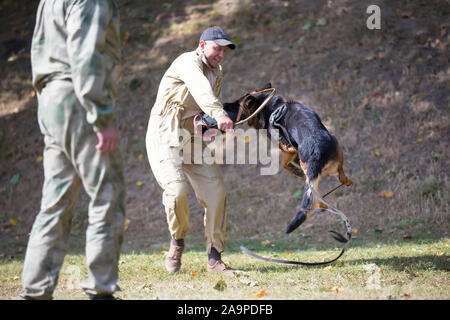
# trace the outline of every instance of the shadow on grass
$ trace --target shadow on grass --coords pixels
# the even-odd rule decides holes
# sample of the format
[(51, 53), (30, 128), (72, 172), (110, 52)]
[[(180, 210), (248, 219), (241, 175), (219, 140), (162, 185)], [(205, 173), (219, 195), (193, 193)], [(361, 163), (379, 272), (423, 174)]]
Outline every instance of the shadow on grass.
[(448, 263), (449, 255), (445, 255), (439, 256), (429, 254), (429, 255), (414, 256), (404, 257), (400, 257), (396, 256), (388, 258), (376, 258), (362, 259), (348, 260), (344, 263), (352, 265), (371, 264), (375, 264), (380, 267), (384, 268), (388, 268), (392, 269), (396, 271), (413, 272), (426, 271), (439, 270), (450, 271)]
[[(413, 275), (417, 272), (442, 270), (449, 271), (448, 261), (450, 257), (447, 253), (439, 256), (431, 252), (422, 255), (418, 254), (411, 257), (411, 246), (420, 245), (431, 245), (444, 239), (439, 237), (431, 238), (427, 237), (400, 241), (396, 239), (376, 239), (364, 240), (359, 238), (352, 241), (344, 254), (339, 260), (342, 264), (329, 264), (336, 267), (353, 267), (363, 265), (374, 264), (383, 269), (409, 273)], [(245, 254), (239, 249), (242, 244), (259, 255), (268, 256), (278, 259), (311, 262), (319, 262), (323, 259), (329, 260), (337, 256), (342, 248), (337, 242), (321, 243), (306, 243), (303, 239), (295, 238), (290, 239), (279, 239), (269, 243), (260, 240), (246, 239), (230, 240), (222, 257), (234, 267), (240, 270), (249, 272), (254, 271), (264, 273), (288, 273), (298, 269), (322, 269), (328, 265), (306, 266), (266, 262), (247, 256), (245, 261), (240, 261), (233, 256), (230, 260), (230, 255)], [(140, 255), (145, 256), (160, 255), (168, 244), (162, 243), (147, 249), (133, 248), (133, 244), (125, 244), (120, 256), (133, 255)], [(199, 239), (189, 239), (186, 245), (185, 254), (200, 255), (207, 259), (205, 247)], [(402, 247), (401, 251), (405, 256), (398, 256), (399, 252), (394, 251), (390, 257), (374, 257), (377, 253), (371, 251), (372, 247), (374, 250), (384, 246), (397, 246)], [(84, 244), (71, 242), (67, 255), (84, 255)], [(23, 262), (24, 255), (11, 257), (3, 256), (0, 260), (1, 264), (16, 261)], [(352, 249), (362, 249), (366, 251), (357, 253), (366, 257), (356, 259), (352, 258)], [(317, 251), (330, 251), (325, 255), (317, 255)]]

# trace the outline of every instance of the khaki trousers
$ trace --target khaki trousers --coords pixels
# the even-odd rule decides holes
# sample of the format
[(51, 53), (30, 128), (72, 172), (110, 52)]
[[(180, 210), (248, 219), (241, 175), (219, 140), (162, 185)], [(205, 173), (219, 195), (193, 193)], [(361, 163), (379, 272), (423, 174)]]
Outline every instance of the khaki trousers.
[[(180, 152), (180, 147), (168, 145), (164, 138), (164, 132), (161, 125), (162, 117), (155, 115), (151, 115), (146, 139), (146, 143), (149, 162), (154, 175), (158, 183), (163, 189), (162, 201), (165, 208), (169, 231), (173, 239), (183, 239), (189, 232), (188, 181), (189, 181), (199, 202), (204, 208), (204, 222), (207, 252), (209, 253), (213, 245), (220, 253), (224, 250), (226, 243), (226, 194), (220, 167), (216, 164), (187, 164), (182, 162), (178, 156)], [(193, 118), (189, 118), (185, 123), (189, 125)]]
[(59, 272), (68, 248), (68, 241), (73, 213), (73, 209), (81, 187), (85, 189), (90, 197), (89, 210), (89, 223), (86, 233), (86, 262), (88, 270), (87, 278), (80, 284), (85, 292), (93, 295), (111, 294), (117, 290), (119, 256), (122, 242), (125, 214), (125, 187), (121, 156), (118, 149), (110, 153), (103, 153), (94, 148), (98, 141), (91, 125), (87, 123), (85, 111), (77, 99), (71, 81), (51, 81), (43, 90), (39, 97), (38, 117), (40, 128), (44, 136), (45, 147), (43, 156), (44, 174), (41, 208), (33, 224), (25, 257), (22, 279), (24, 291), (23, 297), (39, 299), (51, 299), (58, 280)]

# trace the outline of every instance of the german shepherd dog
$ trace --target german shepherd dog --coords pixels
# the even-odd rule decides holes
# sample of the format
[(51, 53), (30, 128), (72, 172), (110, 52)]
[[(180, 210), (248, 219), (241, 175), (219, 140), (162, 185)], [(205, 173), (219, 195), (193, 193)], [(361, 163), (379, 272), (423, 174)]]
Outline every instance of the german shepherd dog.
[[(302, 210), (298, 212), (288, 225), (285, 232), (290, 233), (302, 224), (311, 213), (308, 209), (326, 208), (326, 205), (322, 203), (312, 195), (311, 187), (320, 195), (319, 184), (322, 177), (326, 175), (338, 175), (338, 179), (344, 185), (349, 186), (353, 183), (345, 174), (343, 168), (343, 152), (337, 140), (325, 127), (316, 112), (299, 102), (293, 101), (286, 101), (281, 95), (274, 95), (264, 108), (254, 117), (248, 121), (249, 125), (256, 129), (280, 129), (281, 138), (279, 145), (281, 152), (281, 166), (296, 177), (306, 177), (306, 182), (301, 203)], [(225, 103), (224, 108), (233, 120), (240, 109), (245, 118), (250, 117), (270, 94), (267, 89), (272, 89), (270, 82), (264, 88), (245, 95), (233, 103)], [(278, 117), (274, 121), (274, 117), (277, 113)]]

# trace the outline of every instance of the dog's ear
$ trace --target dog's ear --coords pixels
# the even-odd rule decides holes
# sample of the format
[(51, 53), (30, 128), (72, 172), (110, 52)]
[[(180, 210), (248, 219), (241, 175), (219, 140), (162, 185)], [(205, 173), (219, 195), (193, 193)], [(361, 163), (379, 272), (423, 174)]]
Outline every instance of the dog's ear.
[(251, 94), (247, 94), (241, 102), (241, 106), (245, 108), (247, 110), (251, 112), (252, 112), (252, 110), (256, 108), (257, 102), (257, 97), (256, 97)]
[(251, 105), (252, 103), (256, 103), (257, 101), (257, 97), (253, 96), (255, 95), (250, 94), (246, 97), (245, 102), (245, 106), (247, 107)]

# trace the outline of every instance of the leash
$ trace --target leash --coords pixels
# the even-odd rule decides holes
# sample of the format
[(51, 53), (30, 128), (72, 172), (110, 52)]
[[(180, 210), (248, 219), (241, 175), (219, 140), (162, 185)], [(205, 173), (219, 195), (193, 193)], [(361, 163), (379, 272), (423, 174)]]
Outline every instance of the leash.
[[(303, 262), (299, 261), (287, 260), (273, 259), (275, 258), (261, 256), (255, 253), (243, 246), (240, 246), (240, 249), (245, 253), (255, 258), (265, 261), (277, 263), (289, 264), (311, 266), (323, 265), (331, 263), (338, 260), (344, 253), (351, 239), (352, 234), (351, 230), (351, 226), (349, 221), (347, 217), (339, 210), (333, 207), (329, 204), (323, 200), (323, 199), (314, 189), (310, 188), (314, 196), (320, 201), (325, 204), (329, 208), (321, 208), (310, 210), (302, 208), (300, 209), (309, 212), (319, 213), (327, 211), (337, 215), (345, 222), (347, 230), (347, 237), (345, 237), (336, 231), (330, 230), (329, 231), (334, 239), (339, 242), (344, 243), (344, 245), (337, 257), (331, 260), (322, 262)], [(324, 195), (323, 197), (325, 197), (336, 190), (344, 184), (339, 185)]]
[[(238, 121), (242, 112), (242, 108), (241, 106), (238, 115), (237, 122), (234, 124), (235, 126), (246, 122), (255, 117), (258, 113), (262, 111), (262, 110), (272, 98), (275, 94), (275, 88), (269, 88), (271, 89), (266, 89), (258, 91), (255, 91), (250, 94), (254, 95), (262, 93), (272, 91), (269, 95), (263, 102), (255, 111), (255, 112), (246, 118), (242, 120)], [(242, 101), (241, 105), (242, 104), (246, 101), (247, 97)]]
[[(239, 107), (238, 114), (235, 123), (234, 121), (234, 126), (242, 124), (250, 120), (255, 117), (258, 113), (262, 111), (263, 109), (272, 98), (275, 93), (275, 88), (269, 88), (271, 89), (266, 89), (258, 91), (255, 91), (248, 95), (241, 101), (241, 105)], [(196, 134), (206, 137), (211, 138), (217, 136), (218, 134), (217, 124), (210, 124), (205, 120), (201, 114), (196, 114), (193, 121)], [(255, 95), (260, 94), (266, 92), (270, 92), (268, 91), (272, 92), (266, 98), (263, 102), (251, 115), (244, 119), (239, 121), (241, 116), (244, 111), (243, 105), (247, 99), (251, 95)], [(215, 130), (213, 134), (209, 135), (204, 135), (203, 130), (199, 130), (199, 126), (207, 129), (205, 130), (213, 129)]]

